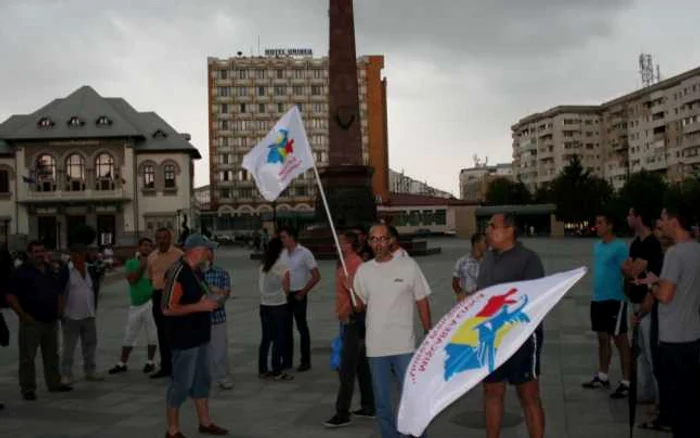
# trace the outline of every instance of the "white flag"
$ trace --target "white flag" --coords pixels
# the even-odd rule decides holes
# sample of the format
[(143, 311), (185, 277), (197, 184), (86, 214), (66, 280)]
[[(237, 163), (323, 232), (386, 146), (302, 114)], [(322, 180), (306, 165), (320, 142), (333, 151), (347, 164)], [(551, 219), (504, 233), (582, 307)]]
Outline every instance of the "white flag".
[(313, 167), (314, 161), (299, 111), (296, 104), (277, 122), (273, 128), (243, 159), (242, 167), (249, 171), (254, 178), (258, 188), (264, 198), (268, 201), (274, 201), (293, 179)]
[(475, 386), (507, 360), (530, 338), (543, 319), (573, 285), (585, 275), (587, 269), (583, 267), (536, 280), (497, 285), (482, 290), (462, 301), (447, 314), (430, 332), (412, 358), (404, 381), (398, 418), (398, 431), (406, 435), (421, 436), (433, 418), (449, 405)]

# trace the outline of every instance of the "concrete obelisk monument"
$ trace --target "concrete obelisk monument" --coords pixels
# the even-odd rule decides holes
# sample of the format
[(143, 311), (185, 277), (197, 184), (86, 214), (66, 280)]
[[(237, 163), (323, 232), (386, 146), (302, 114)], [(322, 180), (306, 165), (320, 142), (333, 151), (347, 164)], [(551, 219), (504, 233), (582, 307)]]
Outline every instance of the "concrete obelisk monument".
[[(334, 222), (339, 228), (375, 222), (377, 216), (375, 199), (371, 184), (373, 169), (363, 164), (362, 149), (361, 124), (359, 106), (357, 66), (354, 25), (353, 0), (330, 0), (329, 91), (329, 166), (318, 169), (320, 174)], [(319, 221), (326, 222), (326, 217), (319, 197), (316, 202), (316, 210)]]

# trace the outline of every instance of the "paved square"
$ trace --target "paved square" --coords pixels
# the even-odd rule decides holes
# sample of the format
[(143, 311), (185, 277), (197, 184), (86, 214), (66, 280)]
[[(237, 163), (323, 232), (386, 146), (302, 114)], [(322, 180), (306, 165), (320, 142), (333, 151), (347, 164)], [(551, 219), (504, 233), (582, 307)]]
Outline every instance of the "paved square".
[[(229, 345), (235, 389), (227, 392), (213, 390), (211, 401), (212, 418), (219, 424), (231, 430), (231, 436), (245, 438), (290, 437), (379, 438), (372, 421), (355, 421), (350, 427), (329, 431), (321, 426), (333, 413), (338, 377), (328, 367), (329, 345), (338, 330), (333, 311), (333, 261), (321, 262), (322, 281), (312, 293), (309, 307), (314, 367), (310, 373), (299, 375), (294, 382), (262, 382), (257, 379), (257, 350), (260, 334), (256, 273), (257, 263), (247, 259), (247, 252), (239, 249), (220, 249), (216, 262), (231, 271), (235, 298), (227, 304)], [(0, 436), (11, 438), (121, 437), (141, 438), (162, 437), (164, 433), (164, 394), (166, 381), (150, 381), (141, 371), (145, 357), (145, 347), (134, 350), (128, 373), (112, 376), (102, 383), (77, 382), (74, 391), (66, 395), (46, 393), (38, 360), (38, 401), (28, 403), (21, 400), (17, 379), (16, 316), (5, 310), (13, 336), (11, 348), (0, 349), (0, 398), (8, 407), (0, 415)], [(611, 401), (605, 392), (585, 391), (579, 386), (596, 368), (595, 337), (589, 330), (588, 306), (590, 293), (589, 274), (567, 295), (546, 320), (541, 383), (547, 419), (547, 438), (627, 437), (627, 401)], [(98, 318), (99, 343), (98, 366), (104, 373), (118, 358), (123, 335), (127, 306), (126, 281), (118, 277), (109, 280), (102, 293)], [(454, 304), (450, 285), (454, 261), (468, 248), (468, 242), (456, 239), (433, 239), (430, 244), (442, 246), (443, 254), (418, 259), (433, 289), (432, 305), (435, 322)], [(430, 437), (484, 437), (480, 389), (475, 389), (442, 414), (429, 428)], [(591, 263), (591, 239), (537, 239), (525, 241), (527, 245), (539, 252), (548, 274)], [(504, 438), (527, 437), (515, 392), (511, 390), (507, 396)], [(197, 436), (194, 409), (190, 402), (182, 410), (183, 433), (187, 436)], [(614, 383), (619, 379), (619, 364), (615, 356), (611, 369)], [(637, 431), (634, 436), (645, 438), (658, 435)], [(646, 408), (640, 406), (638, 418), (644, 417)]]

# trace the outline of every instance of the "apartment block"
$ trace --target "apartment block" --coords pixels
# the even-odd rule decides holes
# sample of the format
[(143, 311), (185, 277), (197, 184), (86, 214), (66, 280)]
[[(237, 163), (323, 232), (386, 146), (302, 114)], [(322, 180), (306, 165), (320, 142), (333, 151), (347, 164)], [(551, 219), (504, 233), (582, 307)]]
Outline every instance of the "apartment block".
[(513, 168), (515, 177), (520, 179), (532, 190), (551, 181), (566, 165), (574, 154), (580, 157), (585, 168), (595, 175), (605, 179), (618, 189), (624, 185), (630, 174), (642, 170), (662, 173), (669, 181), (678, 181), (689, 175), (694, 166), (700, 165), (700, 67), (598, 105), (588, 106), (558, 106), (547, 111), (527, 116), (511, 127), (513, 139)]
[[(301, 56), (287, 56), (274, 52), (264, 57), (208, 58), (208, 81), (211, 207), (218, 215), (249, 216), (259, 217), (270, 214), (272, 207), (259, 194), (250, 175), (241, 167), (243, 156), (263, 138), (279, 118), (294, 105), (300, 109), (311, 146), (319, 167), (328, 164), (329, 129), (328, 58), (311, 57), (305, 50)], [(373, 188), (379, 199), (389, 196), (386, 99), (386, 79), (382, 77), (384, 56), (365, 56), (357, 59), (363, 163), (374, 167)], [(277, 210), (283, 216), (285, 212), (313, 215), (317, 189), (311, 170), (293, 182), (277, 201)], [(251, 227), (248, 220), (242, 225), (235, 221), (226, 221), (226, 228)]]
[(502, 163), (494, 165), (480, 165), (470, 168), (462, 169), (459, 176), (460, 194), (460, 199), (467, 201), (481, 202), (485, 201), (490, 182), (498, 178), (513, 179), (512, 163)]

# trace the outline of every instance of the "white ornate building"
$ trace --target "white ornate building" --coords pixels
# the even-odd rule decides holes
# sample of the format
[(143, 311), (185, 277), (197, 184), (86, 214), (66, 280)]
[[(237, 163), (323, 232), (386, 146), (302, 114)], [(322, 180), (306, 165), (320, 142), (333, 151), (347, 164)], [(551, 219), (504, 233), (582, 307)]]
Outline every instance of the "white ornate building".
[(193, 160), (201, 158), (197, 149), (189, 143), (189, 135), (178, 133), (154, 112), (138, 112), (121, 98), (104, 98), (87, 85), (64, 98), (56, 99), (29, 115), (13, 115), (0, 125), (0, 242), (6, 241), (11, 248), (21, 248), (29, 239), (42, 239), (48, 247), (64, 248), (70, 244), (71, 230), (81, 224), (88, 224), (97, 230), (99, 244), (134, 245), (139, 237), (151, 236), (158, 227), (166, 226), (177, 232), (186, 217), (191, 227), (197, 212), (193, 205)]

